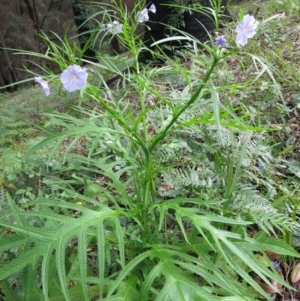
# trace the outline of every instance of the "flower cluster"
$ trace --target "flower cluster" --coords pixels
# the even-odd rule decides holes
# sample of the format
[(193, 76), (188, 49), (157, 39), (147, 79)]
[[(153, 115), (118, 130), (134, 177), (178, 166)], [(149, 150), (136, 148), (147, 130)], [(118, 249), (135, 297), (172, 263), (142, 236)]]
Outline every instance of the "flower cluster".
[[(146, 8), (141, 11), (138, 11), (137, 14), (137, 20), (140, 24), (141, 23), (149, 21), (149, 16), (148, 14), (149, 12), (156, 13), (156, 8), (154, 4), (151, 4), (150, 8), (148, 9)], [(123, 32), (123, 24), (121, 24), (117, 21), (113, 21), (113, 22), (108, 24), (104, 24), (103, 26), (109, 33), (114, 34), (112, 35), (118, 34)]]
[[(82, 88), (86, 85), (88, 75), (87, 70), (77, 65), (71, 65), (61, 73), (60, 77), (61, 83), (62, 83), (65, 90), (69, 92), (73, 92)], [(42, 89), (46, 95), (47, 96), (51, 95), (50, 94), (50, 89), (47, 81), (44, 80), (40, 77), (35, 77), (35, 82), (39, 83), (41, 85)]]
[[(61, 73), (60, 78), (62, 84), (65, 90), (69, 92), (72, 92), (80, 89), (86, 85), (87, 81), (88, 74), (86, 70), (77, 65), (70, 66)], [(235, 31), (237, 33), (236, 42), (238, 45), (245, 46), (247, 43), (249, 38), (253, 37), (256, 33), (258, 23), (252, 15), (246, 14), (236, 28)], [(149, 20), (148, 12), (156, 13), (156, 8), (154, 4), (152, 4), (149, 9), (144, 9), (140, 12), (137, 13), (137, 18), (139, 23), (146, 22)], [(113, 34), (122, 33), (122, 24), (116, 21), (111, 24), (106, 24), (105, 27)], [(47, 81), (46, 81), (40, 77), (35, 77), (35, 82), (40, 84), (44, 92), (48, 97), (50, 94), (50, 89)], [(216, 46), (225, 47), (227, 41), (224, 36), (218, 36), (215, 39)]]
[[(258, 25), (258, 21), (256, 21), (254, 17), (248, 14), (246, 14), (236, 28), (235, 31), (237, 34), (236, 42), (238, 45), (245, 46), (247, 43), (249, 38), (252, 38), (256, 34), (256, 30)], [(156, 13), (156, 7), (152, 3), (149, 9), (146, 8), (141, 11), (137, 11), (137, 22), (141, 23), (149, 21), (149, 12)], [(116, 21), (109, 24), (105, 24), (104, 26), (111, 34), (115, 34), (122, 33), (122, 27), (123, 25)], [(225, 36), (220, 36), (215, 39), (216, 45), (221, 47), (225, 47), (226, 41)]]

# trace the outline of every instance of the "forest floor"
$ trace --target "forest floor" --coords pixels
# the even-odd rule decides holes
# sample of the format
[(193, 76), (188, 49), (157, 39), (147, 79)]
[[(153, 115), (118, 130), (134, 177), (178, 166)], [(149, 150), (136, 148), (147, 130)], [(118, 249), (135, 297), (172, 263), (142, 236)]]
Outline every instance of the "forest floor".
[[(258, 82), (254, 85), (243, 90), (238, 96), (245, 105), (257, 112), (263, 123), (267, 124), (277, 130), (270, 133), (269, 140), (277, 154), (284, 156), (289, 162), (289, 177), (293, 175), (293, 184), (296, 190), (300, 188), (300, 83), (300, 5), (297, 0), (283, 1), (253, 1), (243, 2), (240, 7), (244, 7), (245, 12), (252, 12), (259, 21), (277, 15), (279, 16), (270, 21), (270, 27), (257, 38), (257, 44), (252, 44), (253, 50), (270, 62), (279, 71), (282, 77), (276, 78), (283, 95), (278, 95), (273, 83), (267, 80)], [(0, 93), (0, 104), (1, 108), (0, 119), (0, 185), (15, 191), (22, 188), (22, 184), (15, 182), (19, 178), (21, 157), (28, 150), (44, 138), (44, 134), (36, 126), (47, 126), (51, 122), (45, 114), (59, 112), (75, 113), (70, 107), (80, 102), (78, 93), (60, 95), (58, 88), (53, 88), (52, 94), (48, 98), (41, 92), (40, 86), (32, 85), (12, 93)], [(277, 301), (300, 301), (300, 281), (290, 284), (295, 287), (296, 291), (285, 290), (280, 296), (269, 294)], [(231, 72), (238, 82), (245, 76), (236, 62), (231, 62)], [(283, 262), (282, 274), (285, 278), (291, 266)], [(300, 233), (295, 233), (296, 248), (300, 246)], [(231, 10), (233, 16), (237, 14), (238, 8), (234, 6)], [(81, 106), (88, 106), (84, 102)], [(170, 77), (168, 81), (175, 80)], [(31, 167), (27, 167), (30, 173)], [(286, 279), (289, 283), (291, 279)]]

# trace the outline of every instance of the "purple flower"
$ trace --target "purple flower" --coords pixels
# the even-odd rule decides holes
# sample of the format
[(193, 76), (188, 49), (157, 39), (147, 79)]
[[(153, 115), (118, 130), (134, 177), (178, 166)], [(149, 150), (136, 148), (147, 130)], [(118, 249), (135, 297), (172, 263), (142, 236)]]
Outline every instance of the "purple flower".
[(156, 13), (156, 8), (154, 4), (151, 4), (151, 5), (148, 11), (153, 12), (151, 13)]
[(40, 77), (35, 77), (35, 82), (39, 83), (41, 85), (43, 92), (47, 95), (45, 96), (49, 96), (50, 94), (50, 89), (48, 85), (48, 82), (47, 82)]
[(249, 38), (253, 37), (256, 33), (256, 30), (258, 25), (258, 21), (256, 21), (254, 17), (248, 14), (246, 14), (236, 28), (235, 32), (237, 32), (237, 34), (236, 43), (242, 46), (245, 46), (247, 43)]
[(146, 8), (144, 9), (140, 12), (139, 10), (137, 13), (137, 19), (139, 23), (147, 22), (149, 19), (148, 11)]
[(215, 42), (217, 46), (225, 47), (226, 41), (225, 37), (223, 35), (215, 38)]
[(273, 266), (276, 270), (277, 269), (280, 267), (280, 261), (276, 260), (274, 261), (272, 261)]
[(137, 14), (137, 19), (139, 23), (141, 23), (149, 21), (149, 17), (148, 13), (149, 11), (153, 13), (156, 13), (156, 8), (154, 4), (151, 4), (150, 8), (148, 9), (146, 8), (141, 11), (142, 12), (138, 11)]
[(105, 28), (112, 34), (116, 34), (124, 32), (122, 30), (123, 24), (121, 24), (117, 21), (113, 21), (112, 23), (104, 25)]
[(62, 72), (60, 78), (65, 90), (69, 92), (73, 92), (74, 91), (82, 88), (87, 82), (88, 73), (87, 73), (85, 69), (77, 65), (72, 65)]

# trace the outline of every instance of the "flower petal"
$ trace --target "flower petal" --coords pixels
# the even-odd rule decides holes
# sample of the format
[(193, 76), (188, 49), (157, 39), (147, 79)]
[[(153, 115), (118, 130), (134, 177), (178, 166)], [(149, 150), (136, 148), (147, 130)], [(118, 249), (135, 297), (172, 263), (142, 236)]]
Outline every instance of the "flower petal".
[(156, 8), (154, 4), (151, 4), (150, 8), (149, 9), (150, 12), (155, 13), (156, 13)]
[(218, 36), (220, 37), (216, 37), (215, 40), (216, 45), (219, 46), (224, 47), (226, 43), (226, 40), (224, 36)]
[(77, 65), (72, 65), (62, 72), (60, 78), (65, 90), (69, 92), (73, 92), (82, 88), (87, 82), (88, 73), (87, 73), (85, 69)]
[(35, 82), (39, 83), (41, 85), (43, 92), (47, 95), (45, 96), (49, 96), (50, 94), (50, 89), (48, 85), (48, 82), (44, 80), (40, 77), (35, 77)]
[(147, 22), (149, 19), (148, 11), (146, 8), (144, 9), (140, 12), (139, 10), (137, 13), (137, 19), (139, 23)]
[(238, 34), (236, 39), (236, 43), (242, 46), (245, 46), (247, 44), (248, 40), (247, 36), (246, 36), (242, 34)]
[(249, 38), (253, 37), (256, 33), (256, 28), (257, 30), (258, 23), (252, 15), (246, 14), (243, 18), (242, 20), (237, 26), (235, 30), (235, 31), (237, 34), (236, 43), (242, 46), (245, 46), (247, 43)]

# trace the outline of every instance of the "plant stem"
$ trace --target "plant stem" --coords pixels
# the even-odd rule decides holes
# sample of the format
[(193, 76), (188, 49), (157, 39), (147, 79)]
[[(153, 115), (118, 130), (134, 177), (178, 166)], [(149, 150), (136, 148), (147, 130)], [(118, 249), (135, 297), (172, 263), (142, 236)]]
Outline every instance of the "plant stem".
[(185, 112), (187, 108), (191, 106), (198, 98), (203, 89), (210, 78), (215, 67), (220, 59), (221, 58), (215, 57), (214, 56), (214, 60), (210, 68), (206, 74), (204, 79), (197, 91), (193, 94), (189, 101), (173, 115), (172, 119), (166, 127), (163, 132), (156, 136), (149, 148), (149, 152), (151, 153), (154, 149), (157, 144), (164, 139), (173, 125), (178, 119), (181, 115), (181, 114)]
[(133, 139), (137, 141), (137, 142), (142, 148), (147, 159), (148, 158), (150, 157), (150, 153), (148, 148), (144, 141), (127, 125), (127, 123), (119, 113), (115, 110), (110, 107), (103, 99), (98, 96), (92, 95), (94, 94), (89, 93), (90, 98), (91, 97), (100, 103), (101, 103), (102, 106), (122, 125), (127, 132), (131, 134)]

